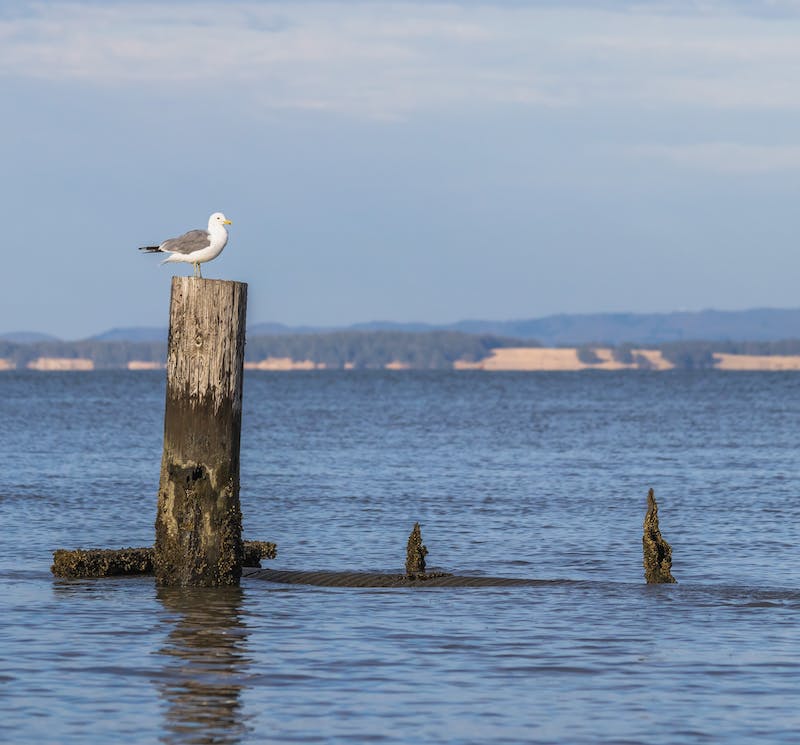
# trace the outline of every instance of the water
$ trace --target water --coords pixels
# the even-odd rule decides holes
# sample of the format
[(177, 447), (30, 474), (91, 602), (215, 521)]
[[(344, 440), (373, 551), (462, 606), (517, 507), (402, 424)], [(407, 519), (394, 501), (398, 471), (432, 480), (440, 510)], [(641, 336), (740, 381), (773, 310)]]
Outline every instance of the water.
[[(800, 375), (711, 373), (248, 373), (245, 383), (241, 494), (246, 538), (277, 541), (280, 555), (269, 567), (401, 571), (407, 536), (416, 520), (421, 522), (430, 565), (447, 571), (560, 580), (540, 586), (501, 588), (349, 589), (275, 585), (251, 579), (235, 590), (157, 591), (151, 578), (63, 581), (49, 575), (50, 551), (57, 547), (151, 545), (165, 401), (163, 373), (2, 373), (0, 386), (0, 743), (796, 743), (800, 735), (800, 580), (798, 567), (800, 470), (796, 453), (800, 403)], [(672, 545), (677, 586), (645, 586), (640, 563), (646, 491), (656, 489), (663, 533)]]

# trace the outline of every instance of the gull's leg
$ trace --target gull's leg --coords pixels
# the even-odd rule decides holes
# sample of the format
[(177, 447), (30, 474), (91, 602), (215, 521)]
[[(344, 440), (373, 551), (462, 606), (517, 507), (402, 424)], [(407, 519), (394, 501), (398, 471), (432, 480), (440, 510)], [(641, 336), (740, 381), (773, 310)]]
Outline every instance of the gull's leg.
[(197, 263), (198, 277), (198, 278), (202, 278), (201, 266), (199, 262)]

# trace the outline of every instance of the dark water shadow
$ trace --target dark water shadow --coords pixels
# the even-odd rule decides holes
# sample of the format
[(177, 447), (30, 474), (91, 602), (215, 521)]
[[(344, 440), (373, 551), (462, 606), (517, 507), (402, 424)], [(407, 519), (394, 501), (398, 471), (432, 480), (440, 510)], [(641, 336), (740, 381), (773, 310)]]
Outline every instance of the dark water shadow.
[(163, 659), (163, 664), (154, 680), (164, 703), (164, 723), (161, 741), (169, 745), (210, 743), (228, 745), (238, 742), (251, 731), (241, 700), (242, 691), (247, 685), (251, 660), (247, 652), (248, 631), (242, 617), (243, 594), (240, 588), (201, 588), (197, 589), (161, 588), (157, 592), (158, 599), (171, 616), (173, 627), (159, 652)]

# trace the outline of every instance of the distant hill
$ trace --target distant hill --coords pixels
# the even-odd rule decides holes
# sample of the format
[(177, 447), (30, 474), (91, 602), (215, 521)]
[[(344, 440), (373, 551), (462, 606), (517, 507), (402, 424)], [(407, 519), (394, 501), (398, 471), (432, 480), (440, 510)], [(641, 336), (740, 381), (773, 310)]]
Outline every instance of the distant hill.
[(713, 341), (771, 341), (800, 338), (800, 309), (754, 309), (741, 311), (724, 311), (708, 310), (693, 312), (674, 312), (658, 314), (618, 313), (586, 314), (560, 314), (537, 319), (514, 321), (461, 321), (449, 327), (467, 333), (486, 333), (528, 339), (536, 339), (544, 345), (578, 345), (592, 343), (603, 343), (615, 345), (627, 342), (642, 344), (659, 344), (667, 342), (700, 340)]
[(546, 346), (584, 345), (593, 343), (615, 345), (626, 343), (649, 344), (697, 340), (714, 341), (774, 341), (800, 338), (800, 309), (752, 309), (740, 311), (724, 311), (710, 310), (644, 314), (628, 313), (562, 314), (533, 319), (500, 321), (466, 320), (450, 324), (407, 323), (384, 321), (361, 323), (342, 328), (303, 327), (297, 328), (272, 324), (257, 324), (248, 328), (249, 335), (288, 333), (321, 333), (345, 330), (406, 332), (451, 331), (473, 334), (483, 334), (537, 341)]
[[(374, 321), (354, 324), (348, 328), (348, 330), (361, 331), (380, 331), (421, 333), (446, 330), (449, 331), (460, 330), (456, 328), (457, 324), (443, 325), (438, 325), (421, 322), (411, 322), (407, 323), (387, 321)], [(462, 333), (472, 333), (474, 332), (468, 331)]]
[[(687, 341), (737, 341), (766, 342), (800, 338), (800, 309), (752, 309), (740, 311), (703, 310), (645, 314), (639, 313), (561, 314), (532, 319), (499, 321), (479, 320), (465, 320), (450, 324), (432, 324), (417, 322), (372, 321), (343, 327), (296, 326), (267, 322), (249, 324), (247, 331), (249, 340), (257, 337), (339, 333), (344, 331), (421, 333), (433, 331), (454, 331), (469, 334), (489, 335), (535, 341), (545, 346), (577, 346), (591, 344), (618, 345), (628, 343), (651, 345)], [(92, 337), (86, 341), (165, 342), (168, 330), (163, 327), (114, 328)], [(22, 343), (56, 340), (53, 336), (24, 332), (0, 335), (0, 339)]]
[(271, 322), (247, 324), (247, 334), (249, 337), (258, 336), (276, 336), (294, 334), (313, 334), (337, 331), (343, 330), (343, 327), (300, 326), (289, 326), (284, 324)]
[(90, 337), (87, 341), (116, 341), (139, 342), (161, 342), (167, 340), (168, 332), (167, 327), (124, 327), (122, 328), (113, 328), (95, 336)]
[(741, 311), (724, 311), (710, 310), (644, 314), (631, 313), (561, 314), (534, 319), (501, 321), (466, 320), (447, 325), (435, 325), (420, 323), (370, 322), (348, 327), (355, 330), (420, 332), (436, 330), (448, 330), (474, 334), (487, 334), (537, 341), (545, 346), (575, 346), (595, 343), (613, 346), (626, 343), (647, 344), (700, 340), (709, 341), (774, 341), (800, 338), (800, 309), (754, 309)]
[(702, 340), (707, 341), (775, 341), (800, 338), (800, 309), (752, 309), (741, 311), (724, 311), (710, 310), (644, 314), (636, 313), (559, 314), (535, 319), (502, 321), (466, 320), (447, 325), (437, 325), (421, 323), (402, 323), (379, 321), (352, 325), (347, 330), (421, 332), (439, 330), (457, 331), (470, 334), (485, 334), (536, 341), (545, 346), (576, 346), (595, 343), (613, 346), (626, 343), (649, 344)]

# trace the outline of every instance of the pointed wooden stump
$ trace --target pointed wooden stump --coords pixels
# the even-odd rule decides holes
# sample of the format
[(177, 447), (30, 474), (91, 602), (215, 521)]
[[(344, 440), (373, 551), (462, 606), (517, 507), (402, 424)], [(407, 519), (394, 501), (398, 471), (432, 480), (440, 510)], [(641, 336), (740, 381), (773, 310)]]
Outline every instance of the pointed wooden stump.
[(425, 557), (428, 552), (427, 548), (423, 545), (419, 523), (416, 522), (408, 539), (407, 546), (407, 555), (405, 567), (407, 576), (411, 576), (425, 573), (426, 564)]
[(643, 560), (646, 583), (677, 583), (671, 572), (672, 558), (670, 545), (662, 536), (659, 529), (658, 508), (654, 495), (654, 490), (650, 489), (647, 497), (648, 507), (643, 526)]
[(247, 284), (187, 277), (174, 277), (172, 283), (167, 369), (167, 384), (163, 451), (157, 511), (154, 566), (157, 584), (161, 586), (214, 586), (239, 584), (242, 563), (241, 516), (239, 498), (239, 462)]

